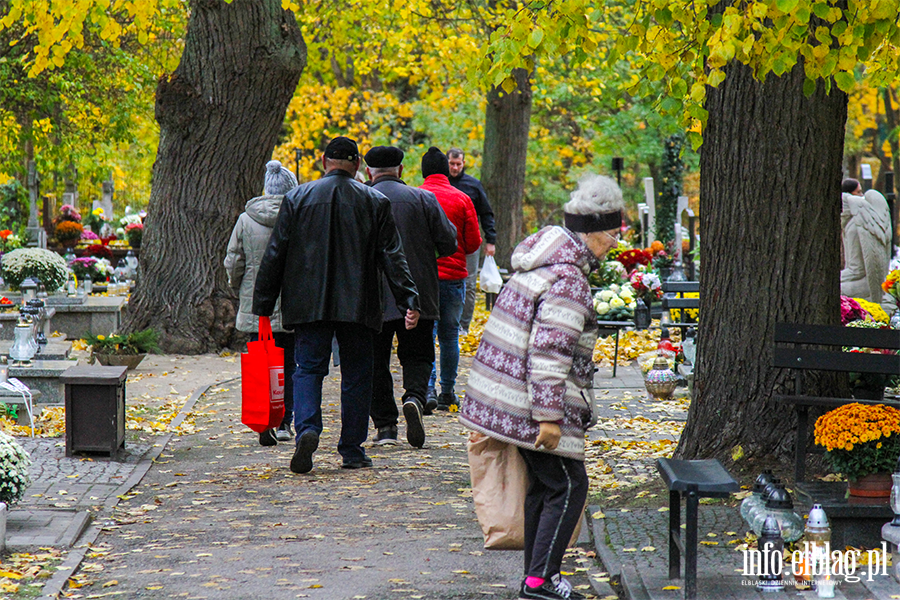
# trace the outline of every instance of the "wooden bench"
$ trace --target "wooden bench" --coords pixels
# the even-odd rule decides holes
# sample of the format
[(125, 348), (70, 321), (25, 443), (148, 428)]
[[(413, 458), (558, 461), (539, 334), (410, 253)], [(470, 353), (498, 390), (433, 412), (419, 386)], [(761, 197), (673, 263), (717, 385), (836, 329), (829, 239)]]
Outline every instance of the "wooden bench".
[(776, 323), (773, 366), (794, 370), (794, 394), (774, 395), (774, 401), (794, 406), (798, 416), (795, 445), (795, 482), (804, 481), (807, 449), (808, 415), (810, 407), (826, 407), (830, 409), (854, 402), (865, 404), (885, 404), (900, 407), (900, 403), (894, 401), (810, 396), (804, 393), (803, 372), (809, 370), (864, 373), (888, 375), (900, 375), (900, 355), (875, 354), (844, 352), (841, 347), (859, 347), (894, 350), (900, 350), (900, 331), (803, 324)]
[[(682, 460), (661, 458), (656, 461), (657, 470), (669, 490), (669, 531), (668, 535), (669, 553), (669, 579), (679, 579), (681, 570), (681, 554), (685, 557), (684, 582), (684, 600), (695, 600), (697, 593), (698, 510), (700, 498), (726, 498), (740, 490), (740, 486), (721, 464), (718, 460)], [(681, 527), (681, 499), (683, 495), (686, 499), (685, 518), (685, 536), (682, 540)]]

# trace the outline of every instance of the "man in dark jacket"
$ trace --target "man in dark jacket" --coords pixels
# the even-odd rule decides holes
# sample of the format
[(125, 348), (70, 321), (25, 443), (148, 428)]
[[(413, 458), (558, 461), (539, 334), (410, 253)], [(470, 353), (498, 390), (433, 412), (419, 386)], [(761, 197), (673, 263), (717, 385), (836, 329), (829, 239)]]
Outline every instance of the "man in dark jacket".
[(398, 307), (404, 312), (406, 328), (414, 328), (418, 320), (418, 294), (407, 265), (387, 197), (355, 180), (353, 175), (358, 171), (360, 159), (355, 141), (340, 136), (329, 143), (323, 155), (324, 178), (297, 187), (285, 196), (259, 269), (254, 292), (253, 313), (262, 316), (270, 315), (280, 294), (283, 325), (295, 333), (294, 413), (297, 442), (290, 466), (294, 473), (305, 473), (313, 469), (312, 455), (317, 449), (322, 428), (321, 407), (323, 378), (327, 375), (332, 336), (336, 336), (341, 349), (341, 435), (338, 446), (345, 468), (361, 468), (373, 465), (360, 445), (365, 441), (372, 391), (372, 337), (381, 329), (383, 310), (381, 271), (385, 274)]
[[(486, 256), (494, 256), (495, 252), (496, 234), (493, 212), (485, 191), (480, 181), (474, 177), (465, 173), (465, 159), (463, 151), (458, 148), (451, 148), (447, 153), (450, 175), (449, 180), (452, 186), (467, 194), (472, 201), (483, 231), (484, 251)], [(466, 298), (460, 323), (460, 334), (467, 333), (473, 316), (476, 293), (476, 285), (480, 254), (480, 249), (467, 256)]]
[(439, 318), (439, 277), (436, 257), (450, 256), (457, 251), (456, 228), (448, 219), (434, 194), (405, 184), (400, 178), (404, 153), (397, 147), (375, 146), (365, 156), (370, 185), (390, 199), (393, 216), (400, 235), (409, 268), (419, 293), (420, 315), (418, 326), (410, 331), (405, 328), (402, 315), (390, 301), (386, 303), (381, 333), (375, 336), (374, 351), (375, 357), (371, 416), (377, 431), (375, 443), (380, 445), (397, 443), (398, 412), (393, 393), (393, 379), (390, 368), (393, 337), (397, 336), (397, 353), (403, 372), (403, 411), (407, 427), (407, 440), (413, 447), (422, 448), (425, 438), (422, 416), (425, 410), (428, 382), (435, 356), (432, 332), (435, 320)]

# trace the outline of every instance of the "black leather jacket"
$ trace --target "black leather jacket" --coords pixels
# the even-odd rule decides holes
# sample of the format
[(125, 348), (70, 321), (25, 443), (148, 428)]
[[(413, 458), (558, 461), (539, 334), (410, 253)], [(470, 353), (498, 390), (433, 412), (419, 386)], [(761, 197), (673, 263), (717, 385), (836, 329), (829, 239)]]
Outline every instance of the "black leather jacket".
[(253, 303), (253, 314), (270, 316), (280, 294), (283, 325), (289, 327), (319, 321), (359, 323), (380, 332), (383, 313), (381, 271), (385, 276), (402, 314), (408, 309), (418, 310), (418, 293), (410, 274), (392, 214), (389, 200), (381, 193), (355, 180), (346, 171), (332, 170), (321, 179), (298, 186), (285, 196), (257, 275)]

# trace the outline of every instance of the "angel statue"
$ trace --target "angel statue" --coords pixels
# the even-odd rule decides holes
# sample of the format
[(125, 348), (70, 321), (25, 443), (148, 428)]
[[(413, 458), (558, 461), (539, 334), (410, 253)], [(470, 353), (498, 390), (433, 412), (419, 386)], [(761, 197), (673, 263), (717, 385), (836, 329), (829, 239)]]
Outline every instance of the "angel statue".
[(883, 292), (881, 285), (888, 272), (891, 247), (891, 225), (889, 208), (884, 196), (876, 190), (869, 190), (860, 196), (858, 187), (854, 192), (842, 192), (842, 206), (841, 219), (843, 234), (843, 246), (845, 267), (841, 272), (841, 294), (849, 297), (862, 298), (877, 304), (882, 304)]

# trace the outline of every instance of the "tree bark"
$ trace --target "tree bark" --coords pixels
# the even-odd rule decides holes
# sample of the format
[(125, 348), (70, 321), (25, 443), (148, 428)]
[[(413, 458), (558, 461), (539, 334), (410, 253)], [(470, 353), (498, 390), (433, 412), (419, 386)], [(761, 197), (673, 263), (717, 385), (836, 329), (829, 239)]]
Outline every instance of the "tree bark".
[(528, 138), (530, 123), (532, 96), (530, 73), (523, 69), (515, 69), (512, 74), (517, 83), (517, 89), (508, 95), (496, 86), (488, 92), (485, 125), (484, 154), (482, 170), (482, 182), (494, 212), (497, 237), (495, 258), (499, 265), (509, 268), (512, 251), (525, 235), (523, 206)]
[[(755, 80), (749, 68), (738, 64), (729, 66), (725, 82), (716, 89), (710, 89), (707, 104), (709, 118), (701, 150), (700, 221), (703, 255), (703, 273), (701, 281), (701, 318), (695, 395), (676, 455), (687, 458), (715, 457), (730, 465), (734, 447), (741, 446), (745, 457), (781, 460), (791, 456), (796, 418), (790, 407), (772, 402), (773, 393), (786, 388), (788, 374), (772, 367), (773, 328), (776, 321), (839, 325), (840, 202), (841, 164), (848, 97), (833, 85), (828, 95), (821, 80), (811, 98), (802, 93), (804, 77), (802, 64), (780, 78), (771, 74), (763, 84)], [(824, 384), (820, 382), (807, 393), (833, 396)]]
[(223, 263), (231, 230), (246, 201), (262, 193), (265, 168), (306, 61), (306, 48), (293, 14), (282, 9), (280, 0), (192, 0), (184, 50), (176, 72), (159, 80), (156, 97), (156, 116), (161, 128), (141, 255), (141, 275), (124, 326), (129, 332), (149, 327), (158, 330), (162, 350), (171, 353), (200, 353), (225, 347), (233, 340), (236, 297), (228, 285)]

